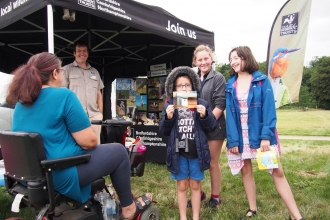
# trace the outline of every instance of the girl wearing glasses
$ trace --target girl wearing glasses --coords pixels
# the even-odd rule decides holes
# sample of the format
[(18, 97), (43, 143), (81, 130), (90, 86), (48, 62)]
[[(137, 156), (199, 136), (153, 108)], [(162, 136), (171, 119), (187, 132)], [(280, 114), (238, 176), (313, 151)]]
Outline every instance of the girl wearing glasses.
[(186, 107), (178, 107), (173, 105), (173, 91), (185, 93), (185, 92), (194, 91), (198, 92), (200, 88), (200, 83), (198, 75), (189, 67), (176, 67), (168, 76), (165, 83), (165, 92), (167, 97), (171, 97), (169, 101), (163, 106), (162, 117), (159, 127), (160, 132), (169, 137), (166, 162), (168, 169), (171, 173), (171, 178), (177, 181), (177, 197), (180, 215), (180, 220), (187, 220), (186, 209), (187, 211), (187, 196), (188, 188), (190, 188), (193, 217), (193, 220), (199, 220), (200, 204), (200, 194), (201, 182), (204, 178), (204, 170), (209, 169), (211, 159), (207, 141), (206, 133), (212, 132), (216, 126), (216, 121), (209, 105), (206, 101), (198, 98), (196, 107), (191, 109)]

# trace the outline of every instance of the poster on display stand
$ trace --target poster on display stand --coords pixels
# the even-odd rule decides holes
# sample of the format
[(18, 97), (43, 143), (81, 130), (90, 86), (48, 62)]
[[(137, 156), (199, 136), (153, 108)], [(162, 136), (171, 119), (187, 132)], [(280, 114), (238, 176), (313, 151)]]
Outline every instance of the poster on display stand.
[(166, 68), (166, 63), (162, 63), (164, 64), (151, 65), (150, 68), (150, 72), (148, 72), (148, 118), (152, 119), (155, 121), (159, 121), (160, 119), (162, 109), (164, 104), (164, 100), (166, 99), (165, 92), (165, 84), (166, 78), (168, 74), (171, 70)]
[(132, 101), (131, 96), (132, 92), (132, 88), (134, 88), (134, 82), (132, 79), (128, 78), (118, 78), (114, 80), (115, 92), (115, 99), (111, 99), (113, 100), (117, 100), (115, 102), (116, 116), (117, 117), (125, 116), (129, 117), (133, 109), (128, 106), (129, 104), (132, 108)]
[(165, 92), (165, 83), (167, 75), (171, 70), (166, 69), (166, 64), (161, 64), (159, 65), (150, 66), (150, 72), (148, 72), (147, 77), (138, 77), (134, 79), (128, 78), (118, 78), (114, 80), (112, 84), (111, 103), (113, 104), (112, 109), (116, 109), (113, 113), (113, 117), (120, 117), (125, 116), (130, 118), (133, 122), (133, 126), (131, 126), (131, 134), (127, 137), (134, 138), (138, 136), (142, 136), (146, 138), (146, 144), (148, 153), (147, 156), (147, 161), (151, 161), (155, 162), (164, 163), (165, 159), (165, 156), (159, 156), (160, 151), (162, 155), (166, 155), (167, 141), (167, 137), (162, 136), (158, 131), (158, 125), (161, 118), (161, 113), (166, 99)]
[[(147, 77), (138, 77), (134, 79), (130, 78), (117, 78), (112, 82), (111, 105), (112, 109), (117, 109), (112, 113), (112, 117), (120, 117), (125, 116), (131, 118), (134, 124), (140, 124), (153, 125), (158, 125), (160, 118), (162, 109), (164, 105), (166, 97), (165, 94), (165, 84), (166, 78), (171, 69), (172, 68), (166, 69), (166, 63), (163, 64), (151, 65), (150, 70), (147, 74)], [(141, 122), (141, 115), (145, 118)]]

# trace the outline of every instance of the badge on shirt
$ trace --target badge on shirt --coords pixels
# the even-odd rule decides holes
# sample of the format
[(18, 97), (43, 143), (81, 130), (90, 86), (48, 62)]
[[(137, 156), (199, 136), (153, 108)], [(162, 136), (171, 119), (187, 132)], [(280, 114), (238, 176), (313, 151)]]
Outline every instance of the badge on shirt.
[(91, 74), (90, 78), (94, 80), (96, 80), (96, 74), (93, 72), (91, 72)]

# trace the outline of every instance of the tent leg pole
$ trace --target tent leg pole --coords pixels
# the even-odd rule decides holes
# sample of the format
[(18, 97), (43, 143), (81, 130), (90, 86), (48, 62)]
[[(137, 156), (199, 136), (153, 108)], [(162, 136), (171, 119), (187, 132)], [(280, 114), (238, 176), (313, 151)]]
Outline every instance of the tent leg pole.
[(48, 4), (47, 7), (47, 17), (48, 31), (47, 29), (48, 35), (48, 52), (54, 54), (54, 34), (53, 17), (53, 12), (52, 5)]

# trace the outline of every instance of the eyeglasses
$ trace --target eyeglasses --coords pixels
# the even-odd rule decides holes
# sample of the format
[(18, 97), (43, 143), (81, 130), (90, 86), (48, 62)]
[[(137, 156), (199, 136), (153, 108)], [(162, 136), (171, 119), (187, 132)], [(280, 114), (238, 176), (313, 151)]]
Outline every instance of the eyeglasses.
[(177, 88), (183, 89), (184, 87), (187, 88), (191, 88), (191, 84), (186, 84), (184, 85), (176, 85), (176, 89)]

